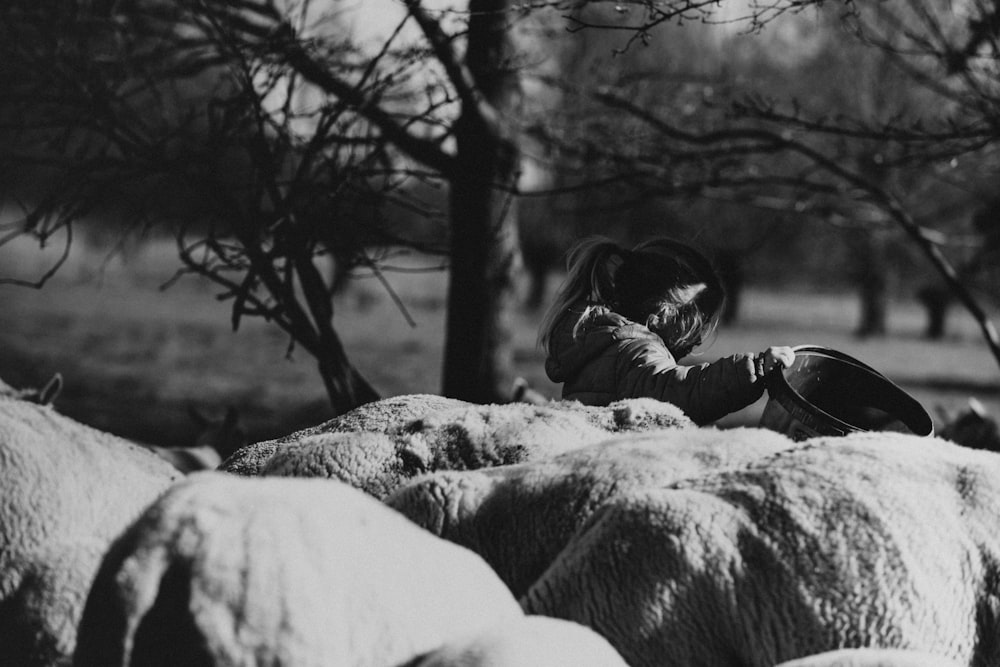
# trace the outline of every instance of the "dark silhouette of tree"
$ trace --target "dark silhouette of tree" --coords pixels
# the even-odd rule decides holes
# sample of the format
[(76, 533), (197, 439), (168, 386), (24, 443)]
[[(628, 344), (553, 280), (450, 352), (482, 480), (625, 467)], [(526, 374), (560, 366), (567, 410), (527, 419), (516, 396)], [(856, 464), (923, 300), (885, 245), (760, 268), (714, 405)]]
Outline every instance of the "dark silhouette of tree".
[[(450, 290), (444, 393), (472, 400), (499, 400), (510, 390), (508, 305), (516, 247), (509, 196), (517, 170), (516, 143), (502, 115), (517, 98), (517, 79), (507, 52), (509, 21), (505, 3), (472, 1), (464, 31), (445, 33), (443, 17), (434, 17), (418, 2), (408, 2), (408, 19), (420, 26), (425, 46), (397, 43), (398, 29), (375, 55), (364, 54), (307, 2), (284, 5), (266, 0), (222, 2), (187, 0), (176, 3), (150, 2), (102, 9), (90, 3), (12, 3), (4, 6), (4, 126), (10, 147), (2, 161), (8, 193), (21, 191), (24, 216), (8, 226), (7, 240), (28, 233), (44, 243), (64, 231), (68, 250), (73, 228), (87, 214), (105, 212), (109, 201), (134, 225), (174, 223), (184, 272), (200, 274), (222, 286), (231, 304), (234, 329), (245, 316), (261, 316), (281, 326), (296, 344), (315, 356), (335, 410), (340, 413), (377, 395), (350, 363), (333, 326), (332, 288), (314, 260), (332, 255), (340, 274), (358, 267), (382, 275), (392, 256), (373, 254), (372, 248), (411, 247), (450, 255), (454, 288)], [(401, 202), (407, 182), (442, 179), (450, 184), (451, 249), (425, 245), (380, 226), (382, 207)], [(36, 165), (34, 181), (53, 175), (59, 182), (47, 190), (18, 180), (26, 165)], [(432, 59), (443, 73), (441, 79), (418, 77)], [(35, 282), (40, 287), (59, 266)]]
[[(510, 313), (517, 299), (512, 274), (517, 261), (516, 212), (512, 199), (519, 170), (518, 146), (512, 123), (504, 118), (515, 113), (520, 95), (520, 86), (513, 58), (507, 0), (470, 0), (469, 38), (464, 59), (469, 73), (452, 77), (462, 81), (463, 106), (453, 129), (456, 146), (454, 170), (450, 181), (451, 249), (451, 268), (443, 378), (443, 394), (478, 402), (509, 400), (513, 385)], [(439, 53), (439, 60), (456, 68), (459, 63), (433, 25), (423, 22), (424, 32)]]

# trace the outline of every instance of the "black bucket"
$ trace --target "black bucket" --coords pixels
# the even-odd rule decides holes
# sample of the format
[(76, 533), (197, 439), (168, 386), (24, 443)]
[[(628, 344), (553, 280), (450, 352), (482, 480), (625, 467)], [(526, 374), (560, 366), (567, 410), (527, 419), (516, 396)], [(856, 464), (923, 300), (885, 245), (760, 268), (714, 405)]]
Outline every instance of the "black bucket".
[(791, 367), (774, 372), (767, 378), (769, 398), (760, 421), (760, 426), (783, 433), (796, 440), (822, 435), (845, 435), (852, 432), (871, 431), (895, 431), (924, 436), (933, 435), (933, 421), (921, 404), (879, 372), (846, 354), (818, 346), (801, 346), (794, 348), (796, 356)]

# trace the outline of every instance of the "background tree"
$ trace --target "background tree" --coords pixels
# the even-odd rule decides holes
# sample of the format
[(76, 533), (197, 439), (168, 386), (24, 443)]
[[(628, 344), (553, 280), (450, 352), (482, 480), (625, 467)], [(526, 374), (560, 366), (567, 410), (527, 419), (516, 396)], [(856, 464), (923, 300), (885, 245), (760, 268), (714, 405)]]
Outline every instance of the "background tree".
[[(528, 9), (507, 0), (470, 0), (467, 5), (432, 10), (418, 0), (406, 0), (395, 28), (371, 51), (353, 42), (335, 5), (307, 0), (211, 0), (39, 3), (16, 0), (3, 6), (7, 139), (12, 149), (5, 153), (8, 193), (17, 193), (25, 216), (12, 225), (8, 238), (31, 233), (43, 243), (62, 230), (68, 245), (73, 224), (85, 215), (117, 214), (130, 223), (149, 226), (174, 221), (184, 271), (201, 274), (224, 287), (223, 298), (231, 299), (234, 328), (246, 315), (266, 317), (288, 332), (293, 342), (314, 356), (337, 413), (376, 395), (349, 362), (334, 329), (330, 280), (315, 266), (317, 257), (333, 257), (339, 276), (359, 266), (380, 274), (387, 258), (370, 255), (370, 247), (425, 247), (412, 232), (381, 225), (387, 204), (403, 202), (419, 180), (448, 186), (450, 281), (442, 392), (473, 401), (505, 400), (512, 386), (509, 312), (514, 304), (513, 272), (517, 265), (515, 190), (521, 162), (518, 129), (521, 74), (528, 60), (515, 41), (518, 24), (544, 11), (562, 22), (577, 3), (541, 3)], [(707, 11), (712, 4), (682, 0), (663, 17)], [(38, 165), (24, 182), (25, 164)]]
[[(973, 173), (993, 160), (995, 63), (992, 4), (973, 5), (957, 19), (929, 4), (845, 5), (828, 23), (850, 29), (837, 37), (875, 47), (938, 104), (935, 117), (893, 116), (893, 105), (879, 106), (872, 115), (852, 114), (780, 95), (780, 78), (696, 75), (649, 86), (659, 72), (654, 30), (670, 24), (730, 20), (755, 29), (809, 3), (750, 4), (729, 15), (715, 2), (550, 2), (525, 7), (501, 0), (478, 0), (433, 11), (417, 0), (405, 0), (398, 24), (371, 50), (360, 49), (330, 5), (292, 0), (264, 0), (109, 3), (79, 1), (71, 3), (13, 1), (4, 5), (4, 68), (7, 192), (17, 193), (25, 213), (5, 238), (30, 233), (43, 242), (88, 214), (114, 212), (143, 225), (175, 220), (184, 268), (222, 284), (236, 326), (246, 314), (271, 318), (316, 358), (337, 412), (375, 396), (339, 346), (333, 322), (331, 284), (315, 262), (331, 255), (339, 266), (381, 272), (392, 258), (368, 252), (375, 246), (441, 250), (410, 230), (384, 224), (387, 205), (422, 208), (410, 198), (416, 181), (447, 186), (450, 277), (443, 393), (476, 401), (503, 400), (509, 390), (510, 325), (516, 252), (516, 193), (527, 118), (533, 143), (558, 161), (560, 189), (592, 193), (595, 182), (615, 187), (616, 206), (641, 206), (668, 197), (724, 199), (827, 219), (901, 228), (942, 274), (981, 323), (994, 350), (997, 335), (921, 218), (912, 192), (930, 200), (955, 185), (948, 174)], [(545, 66), (560, 47), (523, 34), (527, 23), (541, 36), (558, 34), (569, 42), (602, 28), (616, 36), (622, 61), (643, 52), (644, 68), (610, 70), (591, 81), (572, 80)], [(531, 78), (540, 122), (523, 110), (521, 91), (529, 65), (543, 74)], [(866, 150), (892, 178), (874, 179), (860, 171)], [(551, 104), (537, 104), (541, 80), (548, 80)], [(799, 66), (784, 69), (784, 78), (807, 72)], [(716, 38), (730, 48), (735, 30)]]
[[(337, 413), (376, 396), (347, 358), (334, 329), (331, 287), (314, 260), (331, 255), (342, 272), (359, 266), (380, 274), (392, 257), (372, 254), (372, 248), (403, 247), (442, 252), (442, 240), (429, 244), (381, 224), (386, 205), (416, 206), (405, 199), (414, 180), (450, 182), (452, 280), (443, 392), (471, 400), (500, 400), (509, 389), (506, 310), (516, 249), (509, 195), (517, 169), (516, 145), (503, 125), (504, 106), (516, 103), (516, 79), (507, 56), (508, 16), (504, 3), (473, 1), (453, 35), (444, 31), (448, 14), (434, 17), (417, 2), (407, 3), (408, 14), (373, 56), (362, 53), (332, 15), (309, 2), (188, 2), (99, 7), (97, 3), (10, 3), (4, 6), (4, 65), (5, 189), (25, 214), (9, 225), (5, 241), (27, 233), (44, 243), (62, 231), (68, 249), (73, 225), (88, 215), (121, 215), (130, 225), (174, 224), (183, 271), (198, 273), (225, 287), (221, 298), (231, 299), (233, 327), (249, 314), (275, 322), (315, 358)], [(416, 47), (399, 37), (410, 18), (419, 26), (425, 45)], [(435, 74), (425, 75), (428, 60), (436, 62)], [(52, 188), (37, 187), (48, 178)]]
[[(818, 3), (814, 12), (794, 15), (763, 30), (791, 30), (793, 38), (777, 63), (768, 53), (769, 41), (747, 41), (733, 30), (724, 40), (727, 50), (746, 63), (741, 69), (719, 67), (714, 77), (696, 76), (650, 84), (650, 77), (622, 76), (636, 68), (608, 68), (595, 86), (583, 79), (553, 81), (573, 102), (562, 106), (577, 122), (551, 114), (538, 120), (534, 134), (552, 147), (559, 168), (575, 173), (585, 189), (612, 183), (647, 198), (698, 197), (742, 202), (757, 207), (825, 220), (842, 229), (861, 230), (869, 269), (888, 262), (887, 250), (901, 245), (891, 238), (904, 238), (939, 274), (979, 323), (987, 343), (1000, 363), (1000, 347), (992, 322), (955, 269), (955, 257), (965, 250), (951, 239), (996, 173), (997, 147), (996, 119), (997, 58), (995, 25), (996, 7), (992, 2), (968, 3), (960, 15), (935, 2), (895, 3), (832, 8)], [(583, 30), (616, 27), (626, 57), (643, 46), (657, 20), (589, 9), (576, 20)], [(862, 275), (871, 308), (860, 330), (878, 331), (886, 276)], [(839, 71), (831, 56), (839, 53), (843, 64)], [(838, 85), (836, 72), (851, 78)]]

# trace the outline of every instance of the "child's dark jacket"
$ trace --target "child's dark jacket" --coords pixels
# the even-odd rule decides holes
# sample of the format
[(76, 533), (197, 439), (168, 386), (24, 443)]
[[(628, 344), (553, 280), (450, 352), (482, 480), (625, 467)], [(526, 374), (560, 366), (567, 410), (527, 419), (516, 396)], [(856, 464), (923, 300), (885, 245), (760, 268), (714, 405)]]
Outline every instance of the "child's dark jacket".
[(604, 307), (594, 307), (580, 324), (574, 338), (573, 331), (584, 305), (568, 309), (552, 332), (549, 343), (549, 355), (545, 364), (547, 375), (553, 382), (564, 383), (562, 398), (590, 405), (606, 405), (619, 399), (647, 397), (671, 403), (683, 410), (697, 425), (706, 424), (748, 405), (760, 398), (764, 389), (763, 379), (756, 376), (753, 355), (741, 354), (694, 366), (680, 366), (660, 338), (645, 326), (631, 321)]

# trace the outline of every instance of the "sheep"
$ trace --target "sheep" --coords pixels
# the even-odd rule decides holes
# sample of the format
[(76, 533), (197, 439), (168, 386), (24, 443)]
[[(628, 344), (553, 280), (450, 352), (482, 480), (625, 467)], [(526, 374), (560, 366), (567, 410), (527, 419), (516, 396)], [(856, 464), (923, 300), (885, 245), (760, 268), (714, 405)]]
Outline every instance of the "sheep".
[[(125, 532), (106, 555), (85, 606), (74, 663), (77, 667), (152, 664), (383, 665), (464, 663), (435, 660), (449, 651), (472, 654), (479, 648), (502, 658), (507, 647), (495, 646), (497, 628), (514, 628), (513, 637), (533, 634), (514, 598), (484, 562), (472, 552), (432, 536), (370, 496), (341, 483), (312, 479), (247, 478), (216, 472), (200, 472), (173, 486)], [(604, 642), (585, 628), (567, 626), (554, 633), (603, 650), (609, 667), (625, 665)]]
[[(523, 595), (550, 565), (592, 515), (603, 503), (629, 490), (663, 485), (708, 471), (741, 466), (753, 460), (790, 448), (795, 444), (784, 435), (771, 431), (745, 428), (726, 431), (706, 428), (683, 431), (683, 435), (664, 432), (615, 437), (592, 446), (580, 448), (547, 460), (476, 472), (442, 472), (414, 480), (386, 498), (385, 502), (435, 534), (472, 549), (485, 558), (517, 597)], [(510, 511), (523, 505), (527, 511)]]
[(179, 475), (165, 462), (137, 446), (64, 417), (49, 407), (7, 396), (0, 400), (0, 568), (0, 661), (20, 667), (58, 664), (72, 653), (84, 599), (104, 551), (117, 534)]
[(135, 443), (139, 446), (148, 450), (172, 466), (183, 474), (189, 474), (200, 471), (216, 469), (223, 462), (217, 450), (209, 445), (199, 445), (191, 447), (175, 446), (163, 446), (144, 443)]
[(17, 399), (41, 405), (51, 405), (61, 392), (63, 388), (63, 379), (61, 373), (55, 373), (51, 379), (41, 388), (28, 388), (16, 389), (0, 380), (0, 398), (10, 398)]
[(732, 459), (713, 470), (698, 463), (671, 466), (663, 461), (691, 457), (708, 438), (700, 431), (659, 432), (660, 454), (622, 442), (602, 444), (588, 463), (582, 450), (559, 459), (485, 471), (440, 473), (415, 481), (389, 497), (386, 502), (435, 533), (480, 551), (517, 595), (526, 612), (577, 621), (605, 636), (631, 666), (673, 664), (770, 666), (783, 661), (842, 648), (879, 648), (921, 651), (973, 667), (1000, 664), (1000, 458), (995, 453), (965, 449), (944, 440), (892, 433), (865, 433), (816, 439)]
[(1000, 429), (996, 420), (978, 399), (971, 397), (968, 401), (968, 407), (953, 416), (947, 415), (942, 411), (941, 416), (944, 424), (940, 432), (940, 437), (971, 448), (1000, 452)]
[[(184, 473), (216, 468), (239, 448), (247, 444), (247, 435), (240, 424), (238, 412), (231, 405), (222, 420), (209, 419), (193, 407), (189, 407), (189, 413), (194, 421), (199, 425), (200, 432), (193, 446), (180, 446), (168, 447), (133, 441), (138, 446), (149, 450)], [(0, 398), (12, 398), (43, 405), (51, 405), (61, 392), (64, 385), (63, 377), (60, 373), (56, 373), (42, 388), (28, 388), (16, 389), (0, 380)]]
[(316, 426), (307, 428), (277, 439), (250, 444), (241, 448), (221, 464), (220, 470), (241, 475), (258, 475), (273, 455), (284, 446), (298, 443), (311, 436), (323, 433), (350, 432), (362, 432), (383, 433), (397, 424), (434, 413), (440, 410), (465, 406), (465, 402), (440, 396), (425, 394), (414, 394), (385, 399), (366, 404), (347, 413)]
[(630, 433), (664, 429), (693, 428), (695, 424), (679, 408), (671, 404), (648, 398), (616, 400), (607, 406), (595, 406), (585, 405), (577, 401), (550, 401), (547, 405), (553, 409), (578, 413), (591, 424), (611, 433)]
[(299, 444), (282, 447), (263, 468), (261, 475), (330, 477), (344, 481), (382, 499), (406, 480), (428, 471), (476, 469), (514, 463), (551, 456), (576, 447), (582, 442), (594, 442), (609, 436), (606, 432), (590, 424), (577, 414), (521, 405), (473, 406), (444, 411), (403, 425), (389, 434), (373, 433), (322, 433), (304, 437)]
[(776, 667), (959, 667), (959, 663), (940, 656), (924, 652), (893, 649), (843, 649), (823, 653), (782, 663)]
[(489, 629), (485, 632), (451, 642), (409, 664), (408, 667), (625, 667), (627, 664), (607, 641), (584, 626), (559, 619), (537, 616), (528, 616)]
[(556, 402), (542, 407), (528, 404), (476, 405), (439, 397), (417, 395), (385, 400), (365, 406), (331, 422), (277, 440), (246, 446), (219, 467), (229, 473), (283, 476), (321, 476), (339, 479), (382, 499), (408, 479), (429, 471), (476, 469), (540, 459), (607, 438), (614, 433), (672, 427), (681, 428), (692, 425), (675, 406), (650, 400), (623, 401), (600, 409), (573, 402)]
[(248, 442), (247, 435), (240, 422), (238, 411), (230, 406), (222, 420), (211, 420), (193, 408), (188, 411), (201, 429), (193, 446), (161, 446), (143, 443), (138, 443), (169, 463), (182, 473), (187, 474), (204, 470), (213, 470), (219, 467), (223, 461)]

